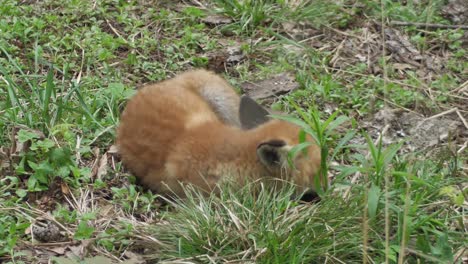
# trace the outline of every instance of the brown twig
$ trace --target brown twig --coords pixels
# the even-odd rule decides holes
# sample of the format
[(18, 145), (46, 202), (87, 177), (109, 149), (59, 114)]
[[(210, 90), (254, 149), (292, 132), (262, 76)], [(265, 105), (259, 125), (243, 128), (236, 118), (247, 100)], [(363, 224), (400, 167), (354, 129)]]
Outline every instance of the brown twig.
[(460, 112), (460, 110), (459, 112), (457, 108), (456, 112), (460, 119), (464, 125), (467, 130), (468, 128), (468, 123)]
[(119, 33), (117, 29), (113, 27), (113, 25), (108, 21), (110, 20), (106, 19), (105, 20), (107, 24), (115, 35), (125, 42), (127, 45), (128, 43), (127, 39), (126, 39)]
[(461, 154), (467, 147), (468, 145), (468, 141), (464, 141), (466, 142), (461, 146), (459, 150), (457, 150), (457, 154)]
[(362, 36), (357, 35), (347, 32), (342, 31), (331, 27), (329, 26), (324, 26), (328, 29), (334, 32), (345, 36), (350, 37), (356, 38), (362, 41), (366, 41), (365, 40)]
[(468, 87), (468, 81), (465, 81), (464, 83), (459, 86), (459, 87), (452, 91), (452, 92), (456, 93), (460, 93), (467, 89)]
[(455, 108), (453, 108), (448, 110), (432, 116), (424, 119), (419, 122), (416, 127), (417, 130), (424, 122), (425, 122), (429, 120), (433, 119), (449, 114), (457, 111), (459, 109)]
[[(468, 88), (468, 85), (463, 84), (463, 85), (457, 88), (453, 91), (447, 92), (432, 90), (432, 92), (446, 96), (459, 99), (466, 100), (468, 99), (468, 97), (466, 97), (453, 94), (455, 93), (459, 93), (463, 92), (464, 89)], [(387, 80), (388, 82), (396, 84), (414, 89), (424, 90), (425, 89), (430, 89), (427, 85), (417, 79), (413, 78), (414, 80), (418, 81), (418, 85), (413, 85), (396, 80), (388, 79)], [(339, 73), (343, 73), (364, 77), (368, 77), (369, 75), (364, 74), (347, 70), (343, 70), (338, 68), (334, 68), (329, 66), (324, 66), (324, 68), (332, 70)], [(468, 82), (465, 83), (468, 84)]]
[(468, 30), (468, 25), (448, 25), (440, 24), (424, 23), (410, 22), (396, 21), (392, 21), (391, 20), (390, 25), (397, 26), (414, 26), (420, 28), (425, 28), (430, 29), (428, 28), (435, 29), (461, 29)]

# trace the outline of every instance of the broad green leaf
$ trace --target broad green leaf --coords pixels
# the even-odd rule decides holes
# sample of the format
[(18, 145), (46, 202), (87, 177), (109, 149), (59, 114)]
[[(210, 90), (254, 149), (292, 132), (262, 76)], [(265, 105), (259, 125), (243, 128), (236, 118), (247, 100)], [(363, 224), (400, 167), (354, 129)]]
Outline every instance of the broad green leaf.
[(433, 253), (437, 255), (442, 259), (449, 262), (449, 263), (453, 263), (454, 256), (453, 255), (452, 249), (449, 241), (448, 236), (446, 233), (442, 233), (438, 238), (436, 243), (436, 247), (433, 248)]
[(370, 219), (374, 219), (376, 217), (379, 201), (381, 193), (381, 191), (379, 187), (373, 184), (372, 184), (368, 192), (368, 202), (367, 200), (368, 206), (368, 212)]
[(27, 191), (24, 189), (17, 189), (15, 192), (18, 197), (22, 198), (26, 196), (27, 195)]
[(310, 146), (314, 144), (310, 142), (304, 142), (296, 145), (288, 152), (288, 162), (291, 167), (294, 167), (294, 165), (293, 161), (297, 154), (301, 151), (305, 150)]
[(20, 131), (19, 129), (17, 136), (18, 134), (18, 140), (22, 143), (26, 142), (30, 140), (40, 138), (40, 136), (35, 132), (30, 131), (22, 129)]
[(378, 161), (378, 151), (372, 140), (366, 132), (363, 132), (363, 134), (365, 138), (369, 148), (373, 161), (376, 162)]
[(308, 124), (297, 118), (292, 117), (288, 116), (274, 115), (269, 115), (272, 117), (276, 119), (287, 121), (294, 124), (298, 125), (300, 127), (308, 134), (318, 143), (316, 144), (320, 144), (319, 138), (317, 134)]
[(462, 206), (465, 200), (463, 193), (461, 193), (457, 195), (452, 198), (453, 201), (455, 205), (460, 206)]
[(110, 83), (108, 87), (109, 90), (111, 94), (114, 98), (121, 98), (125, 89), (124, 85), (121, 83)]
[(341, 172), (336, 176), (337, 179), (341, 179), (353, 174), (361, 170), (360, 169), (360, 168), (356, 166), (340, 166), (338, 167), (334, 167), (332, 168), (336, 169)]
[(384, 158), (384, 166), (387, 166), (393, 159), (402, 145), (402, 143), (397, 143), (399, 144), (394, 144), (388, 147), (383, 151), (382, 155)]
[(355, 136), (356, 132), (355, 130), (351, 130), (346, 133), (346, 134), (339, 142), (335, 148), (331, 157), (330, 160), (334, 160), (335, 157), (340, 150), (344, 148), (345, 144), (347, 143)]
[(328, 128), (330, 123), (332, 123), (335, 119), (338, 114), (338, 111), (336, 111), (332, 113), (327, 119), (327, 120), (324, 121), (322, 125), (324, 128)]
[(95, 229), (93, 228), (95, 227), (90, 226), (85, 222), (87, 221), (80, 221), (80, 222), (75, 233), (74, 238), (80, 240), (87, 239), (91, 237)]
[(328, 132), (330, 132), (334, 130), (339, 126), (345, 122), (349, 120), (349, 118), (345, 116), (340, 116), (334, 120), (326, 127)]

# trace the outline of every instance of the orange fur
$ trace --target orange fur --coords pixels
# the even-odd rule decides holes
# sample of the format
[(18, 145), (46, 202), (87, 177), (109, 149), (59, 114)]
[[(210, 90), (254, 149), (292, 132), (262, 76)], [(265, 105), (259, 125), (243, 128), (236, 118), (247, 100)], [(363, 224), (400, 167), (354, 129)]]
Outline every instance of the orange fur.
[(174, 78), (140, 89), (134, 97), (130, 99), (122, 115), (117, 138), (117, 143), (124, 164), (149, 188), (161, 194), (169, 194), (173, 192), (180, 196), (184, 196), (179, 182), (190, 183), (209, 191), (213, 190), (218, 182), (227, 177), (233, 177), (236, 181), (251, 180), (267, 177), (281, 178), (293, 181), (299, 186), (298, 191), (314, 189), (313, 178), (317, 173), (320, 163), (320, 151), (316, 145), (309, 146), (308, 155), (299, 154), (294, 161), (296, 170), (282, 166), (269, 166), (262, 162), (258, 152), (262, 143), (279, 140), (287, 144), (277, 148), (273, 145), (274, 151), (282, 155), (298, 142), (300, 128), (284, 121), (271, 120), (252, 129), (246, 130), (241, 129), (238, 115), (240, 99), (231, 86), (219, 76), (203, 70), (196, 70), (184, 73)]

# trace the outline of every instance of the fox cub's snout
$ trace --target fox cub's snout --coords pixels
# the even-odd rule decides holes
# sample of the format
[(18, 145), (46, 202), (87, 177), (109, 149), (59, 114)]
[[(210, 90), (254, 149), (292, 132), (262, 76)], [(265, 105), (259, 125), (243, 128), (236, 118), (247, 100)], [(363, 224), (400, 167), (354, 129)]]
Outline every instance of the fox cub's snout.
[(267, 111), (247, 96), (240, 97), (226, 81), (217, 75), (204, 70), (194, 70), (182, 74), (174, 78), (143, 87), (128, 102), (122, 114), (117, 137), (117, 143), (124, 165), (134, 173), (144, 185), (161, 194), (175, 194), (182, 197), (184, 193), (181, 184), (191, 184), (208, 191), (214, 190), (217, 183), (224, 179), (229, 178), (241, 183), (262, 178), (278, 178), (294, 182), (298, 187), (298, 193), (314, 189), (314, 180), (320, 165), (320, 151), (316, 145), (311, 145), (305, 153), (300, 153), (293, 159), (294, 167), (288, 166), (288, 151), (299, 143), (299, 127), (285, 121), (270, 119)]

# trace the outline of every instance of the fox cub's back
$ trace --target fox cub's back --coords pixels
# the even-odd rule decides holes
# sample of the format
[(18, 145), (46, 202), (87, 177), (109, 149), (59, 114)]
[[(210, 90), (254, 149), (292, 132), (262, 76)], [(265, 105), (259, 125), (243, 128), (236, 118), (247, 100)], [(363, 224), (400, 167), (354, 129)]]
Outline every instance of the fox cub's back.
[(301, 153), (294, 159), (295, 169), (287, 168), (287, 155), (289, 150), (299, 142), (299, 127), (283, 121), (269, 119), (266, 111), (248, 97), (240, 98), (231, 86), (219, 76), (203, 70), (197, 70), (184, 73), (174, 78), (141, 88), (134, 97), (130, 99), (122, 115), (118, 130), (117, 143), (124, 164), (140, 179), (143, 184), (160, 193), (167, 194), (173, 193), (183, 196), (180, 183), (190, 183), (209, 191), (213, 189), (219, 181), (226, 177), (233, 177), (239, 180), (254, 179), (265, 177), (272, 177), (290, 180), (297, 184), (299, 192), (314, 188), (313, 181), (320, 164), (320, 155), (316, 145), (309, 146), (308, 155)]

